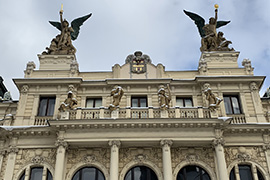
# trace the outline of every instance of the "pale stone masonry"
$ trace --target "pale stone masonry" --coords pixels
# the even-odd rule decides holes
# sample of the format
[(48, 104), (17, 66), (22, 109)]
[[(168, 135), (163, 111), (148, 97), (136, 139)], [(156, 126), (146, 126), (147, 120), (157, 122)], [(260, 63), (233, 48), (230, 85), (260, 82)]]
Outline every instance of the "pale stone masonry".
[[(237, 180), (241, 180), (241, 169), (244, 165), (250, 167), (253, 180), (260, 179), (269, 180), (270, 164), (270, 125), (269, 121), (270, 107), (270, 98), (260, 98), (259, 91), (266, 77), (254, 75), (250, 60), (246, 59), (242, 62), (243, 67), (239, 67), (239, 52), (235, 51), (221, 52), (203, 52), (198, 62), (198, 70), (186, 71), (166, 71), (164, 64), (153, 65), (150, 57), (139, 52), (129, 55), (123, 65), (115, 64), (110, 72), (79, 72), (79, 61), (72, 55), (38, 55), (40, 65), (38, 70), (34, 62), (29, 62), (26, 67), (24, 78), (13, 79), (20, 93), (20, 101), (0, 101), (0, 180), (19, 180), (23, 177), (27, 180), (31, 180), (31, 171), (38, 167), (42, 168), (42, 180), (48, 179), (51, 175), (54, 180), (73, 180), (77, 172), (86, 167), (92, 167), (100, 171), (106, 180), (128, 180), (127, 175), (136, 167), (147, 167), (153, 171), (158, 180), (179, 180), (178, 175), (183, 168), (192, 166), (202, 168), (204, 173), (207, 173), (211, 180), (229, 180), (233, 175)], [(171, 99), (168, 109), (160, 109), (158, 99), (158, 91), (161, 85), (165, 86), (170, 85)], [(121, 98), (119, 107), (112, 111), (108, 108), (112, 102), (111, 90), (117, 85), (122, 88), (124, 93)], [(212, 110), (208, 109), (210, 105), (204, 92), (210, 87), (215, 96), (223, 100), (217, 109)], [(68, 92), (72, 92), (76, 101), (76, 107), (60, 113), (58, 109), (67, 98)]]

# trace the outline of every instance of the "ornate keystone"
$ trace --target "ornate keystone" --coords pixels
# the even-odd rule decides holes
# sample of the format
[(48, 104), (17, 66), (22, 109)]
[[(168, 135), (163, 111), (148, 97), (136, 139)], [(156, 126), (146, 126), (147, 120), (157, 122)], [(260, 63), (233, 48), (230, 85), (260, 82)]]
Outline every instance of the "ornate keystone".
[(88, 155), (84, 156), (82, 160), (83, 160), (84, 163), (90, 163), (95, 162), (97, 158), (96, 157), (95, 155)]
[(44, 162), (44, 158), (40, 156), (36, 156), (32, 158), (31, 161), (32, 163), (36, 164), (40, 164)]

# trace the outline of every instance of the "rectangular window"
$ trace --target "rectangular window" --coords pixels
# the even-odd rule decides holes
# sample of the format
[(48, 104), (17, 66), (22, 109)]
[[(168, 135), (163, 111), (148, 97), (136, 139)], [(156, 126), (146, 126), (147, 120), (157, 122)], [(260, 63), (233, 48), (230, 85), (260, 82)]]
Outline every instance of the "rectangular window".
[(226, 111), (226, 114), (241, 114), (241, 107), (240, 105), (238, 96), (228, 95), (224, 95), (224, 103)]
[(86, 101), (86, 107), (89, 108), (98, 108), (102, 106), (102, 99), (100, 98), (88, 98)]
[(176, 100), (176, 106), (183, 107), (193, 107), (193, 105), (192, 98), (185, 98), (177, 97)]
[(132, 107), (147, 107), (147, 97), (132, 97), (131, 99)]
[(55, 97), (41, 97), (40, 100), (39, 105), (38, 116), (53, 116), (54, 112), (55, 104)]

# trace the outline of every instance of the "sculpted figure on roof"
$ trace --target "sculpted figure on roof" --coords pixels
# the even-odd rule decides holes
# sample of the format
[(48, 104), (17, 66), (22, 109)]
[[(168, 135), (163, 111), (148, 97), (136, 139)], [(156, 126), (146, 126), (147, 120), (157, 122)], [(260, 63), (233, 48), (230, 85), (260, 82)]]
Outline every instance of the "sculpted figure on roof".
[(54, 38), (52, 40), (50, 46), (45, 48), (48, 51), (45, 51), (41, 54), (49, 54), (53, 55), (57, 54), (70, 55), (74, 55), (76, 52), (76, 48), (72, 45), (72, 40), (76, 40), (79, 34), (80, 26), (92, 15), (91, 13), (85, 16), (76, 19), (71, 22), (71, 27), (69, 27), (69, 22), (65, 19), (63, 19), (63, 10), (61, 7), (60, 14), (60, 22), (56, 22), (50, 21), (48, 22), (62, 32)]
[(229, 44), (233, 43), (232, 42), (227, 40), (223, 36), (223, 32), (217, 32), (216, 30), (220, 27), (227, 25), (230, 21), (218, 21), (218, 5), (215, 5), (215, 17), (211, 17), (208, 24), (205, 24), (205, 20), (200, 16), (194, 13), (190, 12), (184, 10), (184, 13), (192, 19), (195, 23), (196, 24), (201, 37), (201, 46), (200, 50), (203, 52), (204, 51), (234, 51), (234, 49), (233, 48), (229, 48)]

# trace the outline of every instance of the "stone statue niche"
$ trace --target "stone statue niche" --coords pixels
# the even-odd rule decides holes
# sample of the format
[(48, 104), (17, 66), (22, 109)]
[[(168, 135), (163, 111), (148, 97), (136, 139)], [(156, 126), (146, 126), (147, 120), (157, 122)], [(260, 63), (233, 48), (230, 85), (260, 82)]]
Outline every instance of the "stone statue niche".
[(48, 22), (62, 32), (54, 38), (53, 38), (49, 47), (46, 47), (46, 51), (45, 51), (41, 54), (46, 55), (74, 55), (76, 52), (76, 48), (72, 45), (72, 40), (76, 40), (79, 34), (80, 26), (92, 15), (91, 13), (85, 16), (76, 19), (71, 22), (71, 27), (69, 27), (69, 23), (65, 18), (63, 21), (63, 11), (61, 8), (60, 13), (60, 22), (56, 22), (50, 21)]
[(211, 88), (207, 88), (204, 92), (204, 93), (206, 96), (206, 100), (208, 100), (209, 104), (208, 108), (212, 111), (215, 111), (219, 106), (219, 104), (224, 100), (218, 97), (212, 92)]
[[(169, 84), (167, 84), (167, 88), (163, 87), (165, 86), (161, 85), (159, 90), (158, 91), (158, 101), (161, 109), (164, 110), (168, 109), (170, 104), (171, 99), (171, 95), (170, 88)], [(166, 92), (166, 88), (167, 89), (168, 92)]]
[(200, 16), (194, 13), (190, 12), (184, 10), (184, 13), (192, 19), (195, 23), (196, 24), (201, 37), (201, 49), (200, 47), (201, 52), (208, 51), (234, 51), (234, 49), (233, 48), (229, 48), (229, 45), (233, 42), (226, 40), (226, 39), (223, 32), (219, 32), (217, 33), (216, 29), (217, 29), (228, 24), (231, 21), (219, 21), (217, 20), (218, 10), (218, 5), (215, 5), (215, 17), (211, 17), (209, 20), (209, 24), (205, 24), (205, 20)]
[(112, 104), (110, 104), (109, 108), (111, 111), (116, 110), (119, 106), (121, 99), (124, 93), (123, 88), (121, 86), (115, 85), (113, 89), (111, 91), (111, 96), (113, 97), (113, 101)]
[(73, 97), (73, 92), (71, 91), (69, 91), (67, 97), (67, 99), (63, 102), (61, 104), (58, 110), (61, 112), (69, 112), (71, 110), (75, 109), (75, 107), (77, 104), (77, 99)]

